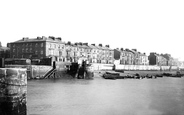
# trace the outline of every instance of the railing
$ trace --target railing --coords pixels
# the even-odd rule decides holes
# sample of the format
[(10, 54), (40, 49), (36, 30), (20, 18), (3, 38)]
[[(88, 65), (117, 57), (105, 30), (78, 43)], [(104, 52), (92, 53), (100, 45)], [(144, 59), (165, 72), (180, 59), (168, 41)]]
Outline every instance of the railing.
[(52, 69), (43, 76), (43, 79), (51, 78), (55, 78), (56, 76), (56, 69), (54, 68)]

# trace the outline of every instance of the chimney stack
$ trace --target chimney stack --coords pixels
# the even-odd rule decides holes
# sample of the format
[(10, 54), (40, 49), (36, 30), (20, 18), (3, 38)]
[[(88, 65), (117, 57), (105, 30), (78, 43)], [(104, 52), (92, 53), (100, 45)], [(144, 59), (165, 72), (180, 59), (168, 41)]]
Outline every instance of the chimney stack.
[(111, 46), (107, 45), (105, 46), (108, 48)]
[(50, 36), (48, 37), (52, 39), (55, 40), (55, 37), (53, 36)]
[(82, 42), (77, 43), (80, 45), (82, 45)]
[(82, 44), (88, 46), (88, 43), (84, 43)]
[(134, 50), (136, 53), (137, 51), (137, 49), (131, 49)]
[(102, 44), (99, 44), (100, 47), (102, 47)]
[(60, 41), (63, 39), (60, 37), (55, 38), (58, 39)]
[(25, 41), (29, 39), (28, 37), (23, 37), (23, 41)]

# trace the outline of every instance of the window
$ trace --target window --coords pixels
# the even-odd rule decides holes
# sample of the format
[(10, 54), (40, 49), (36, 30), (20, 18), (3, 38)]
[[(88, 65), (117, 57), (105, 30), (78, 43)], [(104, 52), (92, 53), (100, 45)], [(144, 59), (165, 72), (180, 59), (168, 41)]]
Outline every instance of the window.
[(32, 48), (30, 48), (30, 52), (32, 52)]
[(41, 47), (43, 47), (43, 43), (41, 43)]
[(43, 50), (41, 50), (41, 54), (43, 54)]
[(28, 48), (26, 48), (26, 52), (28, 52)]
[(13, 52), (15, 52), (15, 49), (13, 49)]

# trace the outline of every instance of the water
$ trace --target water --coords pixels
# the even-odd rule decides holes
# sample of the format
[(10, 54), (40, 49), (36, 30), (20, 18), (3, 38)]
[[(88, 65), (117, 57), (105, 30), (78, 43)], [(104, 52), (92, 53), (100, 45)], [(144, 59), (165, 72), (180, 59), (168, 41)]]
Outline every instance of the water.
[(28, 97), (27, 95), (28, 104), (27, 102), (28, 115), (184, 115), (184, 78), (166, 78), (168, 77), (153, 79), (124, 79), (110, 80), (106, 80), (96, 75), (93, 80), (73, 79), (62, 79), (52, 80), (54, 79), (38, 80), (28, 81)]

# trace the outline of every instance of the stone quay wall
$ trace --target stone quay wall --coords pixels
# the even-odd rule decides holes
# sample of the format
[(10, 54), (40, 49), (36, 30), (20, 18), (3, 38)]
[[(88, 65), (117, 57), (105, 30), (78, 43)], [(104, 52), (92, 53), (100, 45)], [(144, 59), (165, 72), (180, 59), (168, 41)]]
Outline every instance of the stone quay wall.
[(27, 102), (26, 98), (27, 94), (27, 74), (26, 69), (18, 68), (0, 68), (0, 115), (26, 115), (27, 113), (27, 105), (26, 107)]
[(178, 70), (178, 67), (176, 66), (162, 66), (146, 65), (122, 65), (106, 64), (101, 64), (93, 63), (92, 66), (93, 70), (112, 70), (114, 68), (116, 70), (146, 70), (150, 71), (151, 70), (158, 71), (163, 70), (161, 71), (174, 70)]
[(5, 65), (6, 68), (25, 68), (27, 71), (27, 78), (30, 79), (41, 78), (49, 71), (53, 68), (52, 66), (40, 65)]

